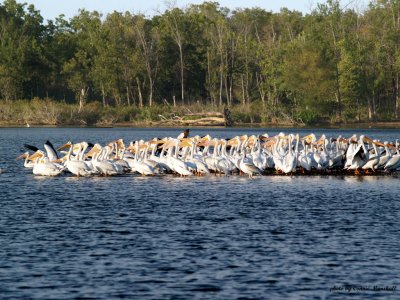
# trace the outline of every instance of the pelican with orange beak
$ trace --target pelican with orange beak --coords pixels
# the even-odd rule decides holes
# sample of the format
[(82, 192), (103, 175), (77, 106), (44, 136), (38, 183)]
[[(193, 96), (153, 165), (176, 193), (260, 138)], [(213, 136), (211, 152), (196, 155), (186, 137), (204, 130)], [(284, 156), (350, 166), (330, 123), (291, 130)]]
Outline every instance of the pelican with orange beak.
[(47, 176), (57, 176), (61, 174), (64, 170), (64, 168), (57, 164), (49, 161), (48, 157), (45, 155), (43, 151), (39, 150), (29, 157), (29, 160), (34, 160), (35, 162), (32, 171), (34, 175)]

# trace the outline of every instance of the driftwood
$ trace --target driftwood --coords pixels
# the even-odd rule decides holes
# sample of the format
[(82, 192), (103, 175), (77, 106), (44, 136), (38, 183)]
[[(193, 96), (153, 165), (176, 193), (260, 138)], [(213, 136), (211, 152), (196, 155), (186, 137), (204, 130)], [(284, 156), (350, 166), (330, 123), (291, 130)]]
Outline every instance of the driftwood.
[[(168, 118), (162, 115), (159, 115), (160, 121), (155, 123), (155, 125), (159, 125), (182, 126), (225, 126), (225, 120), (222, 113), (210, 112), (207, 113), (190, 113), (183, 116), (179, 116), (173, 115)], [(185, 119), (188, 117), (200, 117), (195, 119)]]
[(224, 118), (216, 117), (205, 117), (203, 118), (202, 118), (194, 120), (183, 120), (181, 121), (183, 125), (205, 126), (223, 126), (225, 122)]
[(204, 113), (190, 113), (183, 115), (186, 116), (201, 116), (199, 117), (203, 116), (214, 117), (219, 117), (223, 118), (224, 116), (224, 114), (219, 112), (206, 112)]

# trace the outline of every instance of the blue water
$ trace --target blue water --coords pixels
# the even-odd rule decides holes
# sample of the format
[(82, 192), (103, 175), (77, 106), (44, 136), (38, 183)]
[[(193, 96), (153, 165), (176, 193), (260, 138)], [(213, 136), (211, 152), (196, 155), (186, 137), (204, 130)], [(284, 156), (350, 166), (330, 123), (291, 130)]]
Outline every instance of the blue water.
[[(48, 139), (58, 146), (70, 139), (76, 142), (87, 141), (104, 143), (122, 137), (126, 141), (179, 135), (180, 129), (81, 128), (77, 129), (41, 128), (0, 129), (0, 167), (6, 170), (0, 176), (0, 299), (73, 299), (82, 298), (105, 299), (125, 298), (132, 299), (398, 299), (400, 286), (399, 221), (400, 213), (400, 179), (396, 176), (261, 176), (254, 179), (238, 176), (223, 177), (213, 176), (182, 178), (170, 175), (158, 177), (131, 176), (76, 178), (69, 176), (50, 178), (36, 177), (23, 167), (23, 161), (15, 161), (24, 143), (40, 146)], [(278, 133), (282, 130), (252, 129), (192, 129), (191, 135), (209, 133), (214, 137), (231, 137), (238, 134)], [(395, 130), (364, 130), (370, 137), (391, 140), (400, 137), (400, 132)], [(317, 134), (350, 136), (359, 130), (321, 130), (312, 130)], [(394, 291), (373, 291), (374, 287), (399, 287)], [(310, 130), (286, 130), (285, 132), (309, 133)]]

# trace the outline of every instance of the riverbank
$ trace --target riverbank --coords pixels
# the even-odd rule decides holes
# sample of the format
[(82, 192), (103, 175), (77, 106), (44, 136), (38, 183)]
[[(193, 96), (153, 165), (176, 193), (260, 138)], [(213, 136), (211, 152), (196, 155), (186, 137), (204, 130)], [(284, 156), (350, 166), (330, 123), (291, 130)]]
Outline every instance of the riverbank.
[(256, 105), (244, 106), (240, 104), (228, 108), (229, 123), (227, 119), (226, 107), (211, 106), (203, 105), (198, 103), (184, 106), (156, 105), (149, 107), (124, 106), (116, 107), (108, 106), (104, 107), (98, 102), (90, 102), (80, 109), (78, 105), (54, 101), (50, 99), (34, 99), (29, 101), (25, 100), (20, 100), (7, 103), (0, 100), (0, 127), (169, 127), (173, 128), (190, 127), (225, 127), (228, 123), (236, 127), (295, 128), (387, 128), (400, 129), (400, 121), (354, 122), (331, 122), (327, 119), (322, 121), (306, 122), (281, 113), (281, 117), (273, 116), (264, 106)]
[[(119, 122), (108, 125), (85, 125), (63, 124), (59, 124), (55, 125), (51, 124), (40, 124), (30, 123), (26, 124), (14, 123), (7, 123), (0, 121), (0, 128), (21, 128), (28, 127), (33, 128), (37, 127), (44, 128), (65, 128), (69, 127), (73, 128), (80, 127), (109, 128), (116, 128), (120, 127), (125, 128), (151, 128), (155, 127), (166, 128), (205, 128), (203, 127), (212, 128), (223, 128), (227, 126), (212, 125), (206, 126), (205, 125), (199, 126), (194, 125), (190, 126), (185, 126), (165, 124), (158, 122)], [(292, 125), (272, 123), (236, 123), (231, 128), (304, 128), (302, 129), (311, 128), (344, 129), (400, 129), (400, 122), (377, 122), (373, 123), (346, 123), (340, 124), (298, 125)]]

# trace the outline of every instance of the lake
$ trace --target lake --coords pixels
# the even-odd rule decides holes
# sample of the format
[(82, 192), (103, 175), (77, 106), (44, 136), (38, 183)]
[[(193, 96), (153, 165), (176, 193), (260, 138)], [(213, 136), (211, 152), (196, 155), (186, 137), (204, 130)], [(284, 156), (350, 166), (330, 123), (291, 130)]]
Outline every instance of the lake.
[[(57, 147), (69, 140), (105, 143), (120, 137), (127, 141), (179, 135), (180, 129), (86, 128), (0, 128), (0, 168), (6, 169), (0, 176), (0, 299), (113, 299), (117, 298), (140, 299), (326, 299), (398, 299), (400, 286), (399, 222), (400, 214), (400, 179), (396, 176), (258, 176), (253, 179), (243, 176), (211, 176), (183, 178), (171, 175), (147, 177), (132, 174), (115, 177), (99, 177), (77, 178), (66, 175), (53, 178), (37, 177), (23, 167), (23, 162), (14, 160), (20, 155), (24, 142), (42, 148), (47, 138)], [(275, 134), (281, 131), (308, 134), (311, 129), (215, 128), (191, 128), (191, 135), (209, 133), (212, 137), (227, 138), (242, 134)], [(400, 137), (400, 130), (356, 130), (312, 129), (318, 138), (323, 132), (329, 136), (360, 134), (364, 133), (373, 138), (390, 141)]]

